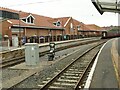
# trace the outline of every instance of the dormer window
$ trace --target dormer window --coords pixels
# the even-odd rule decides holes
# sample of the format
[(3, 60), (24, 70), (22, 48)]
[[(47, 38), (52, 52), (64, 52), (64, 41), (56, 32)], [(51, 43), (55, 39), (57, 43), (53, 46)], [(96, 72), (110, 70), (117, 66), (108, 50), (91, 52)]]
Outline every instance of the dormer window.
[(56, 22), (52, 22), (54, 23), (52, 24), (56, 26)]
[(30, 23), (30, 18), (27, 18), (27, 23)]
[(58, 27), (61, 26), (61, 22), (59, 21), (55, 22), (53, 22), (53, 26), (54, 25)]
[(78, 24), (77, 29), (80, 30), (80, 25), (79, 26)]
[(30, 24), (34, 23), (34, 18), (31, 16), (27, 18), (27, 23), (32, 23)]
[(26, 19), (21, 19), (25, 22), (26, 22)]
[(34, 19), (35, 19), (31, 14), (26, 18), (21, 19), (26, 23), (30, 24), (34, 24)]
[(59, 21), (57, 21), (57, 26), (60, 26), (61, 24), (61, 22)]

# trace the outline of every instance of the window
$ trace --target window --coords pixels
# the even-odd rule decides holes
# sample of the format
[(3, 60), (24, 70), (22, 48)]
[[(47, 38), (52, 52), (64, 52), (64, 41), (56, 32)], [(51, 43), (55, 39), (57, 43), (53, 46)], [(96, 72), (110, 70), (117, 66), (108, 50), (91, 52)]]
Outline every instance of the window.
[(80, 25), (79, 26), (78, 24), (77, 29), (80, 30)]
[(79, 24), (77, 27), (78, 28), (80, 28)]
[(26, 18), (21, 19), (26, 23), (31, 24), (35, 23), (34, 22), (34, 17), (30, 15)]
[(59, 21), (55, 22), (53, 22), (53, 25), (57, 26), (61, 26), (61, 22)]
[(71, 22), (70, 26), (70, 30), (73, 31), (73, 24)]
[(52, 22), (54, 23), (52, 24), (56, 26), (56, 22)]
[(31, 18), (31, 23), (34, 23), (34, 20), (31, 16), (30, 20)]
[(19, 19), (19, 14), (7, 11), (1, 10), (0, 11), (0, 17), (4, 18), (13, 19)]
[(27, 23), (33, 24), (34, 22), (34, 18), (31, 16), (30, 15), (27, 19)]
[(27, 18), (27, 23), (30, 23), (30, 18), (31, 17)]
[(73, 28), (73, 24), (71, 22), (70, 27)]
[(61, 24), (59, 20), (57, 23), (57, 26), (60, 26)]
[(26, 19), (21, 19), (25, 22), (26, 22)]

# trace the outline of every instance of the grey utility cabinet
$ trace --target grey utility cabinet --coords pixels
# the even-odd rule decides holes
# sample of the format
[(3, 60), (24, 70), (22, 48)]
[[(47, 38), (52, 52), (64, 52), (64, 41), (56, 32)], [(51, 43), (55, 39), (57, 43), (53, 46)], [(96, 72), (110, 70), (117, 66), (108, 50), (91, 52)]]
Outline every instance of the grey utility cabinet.
[(37, 43), (26, 43), (25, 46), (25, 59), (26, 65), (30, 66), (34, 66), (38, 64), (39, 62), (39, 47)]

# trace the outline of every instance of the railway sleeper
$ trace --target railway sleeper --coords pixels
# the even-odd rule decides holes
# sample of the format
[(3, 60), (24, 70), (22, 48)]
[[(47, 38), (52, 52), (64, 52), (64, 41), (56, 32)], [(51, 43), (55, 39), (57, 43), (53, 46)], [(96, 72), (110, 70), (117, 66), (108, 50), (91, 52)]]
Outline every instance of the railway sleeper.
[[(52, 89), (50, 90), (54, 89), (52, 90), (58, 90), (56, 89), (61, 90), (65, 90), (65, 87), (60, 86), (62, 87), (56, 86), (50, 86), (50, 87), (45, 90), (47, 90)], [(40, 86), (40, 88), (44, 86), (42, 85), (38, 85), (39, 88)], [(66, 89), (67, 89), (67, 88), (66, 87)]]
[(66, 71), (66, 73), (70, 73), (77, 74), (82, 74), (84, 72), (78, 71)]
[[(59, 90), (65, 90), (69, 88), (62, 87), (61, 85), (61, 87), (55, 86), (50, 86), (49, 89), (53, 90), (51, 89), (56, 90), (58, 89)], [(69, 89), (69, 90), (70, 90), (71, 89)]]
[(75, 80), (63, 79), (60, 78), (56, 81), (59, 82), (66, 82), (77, 83), (77, 80)]
[(61, 78), (65, 78), (73, 80), (71, 79), (79, 79), (81, 77), (69, 76), (61, 76)]
[[(87, 67), (84, 65), (77, 65), (71, 68), (78, 68), (83, 69)], [(79, 69), (78, 70), (79, 72)]]
[(72, 73), (63, 73), (63, 75), (68, 76), (79, 76), (79, 73), (76, 74)]
[[(51, 88), (54, 87), (55, 89), (60, 88), (64, 88), (65, 90), (65, 87), (70, 87), (70, 86), (74, 87), (76, 83), (70, 82), (65, 82), (57, 81), (55, 82), (51, 85), (49, 85), (51, 86), (47, 88)], [(42, 87), (43, 87), (46, 82), (47, 84), (47, 81), (45, 81), (41, 84), (37, 86)]]
[(66, 83), (62, 82), (64, 83), (59, 82), (55, 82), (51, 85), (60, 86), (60, 87), (63, 86), (75, 86), (75, 83)]
[[(70, 67), (69, 71), (77, 71), (78, 73), (78, 69), (71, 69)], [(79, 72), (84, 72), (84, 70), (79, 70)]]
[(74, 86), (72, 85), (67, 85), (55, 86), (53, 85), (49, 87), (48, 90), (50, 89), (50, 90), (54, 89), (52, 90), (74, 90)]

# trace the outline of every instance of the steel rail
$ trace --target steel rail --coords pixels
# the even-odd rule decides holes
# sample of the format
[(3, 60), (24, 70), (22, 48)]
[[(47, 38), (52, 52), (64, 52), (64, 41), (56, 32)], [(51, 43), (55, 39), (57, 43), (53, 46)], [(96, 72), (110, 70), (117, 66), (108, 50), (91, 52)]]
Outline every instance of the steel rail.
[[(19, 57), (10, 59), (2, 60), (0, 63), (0, 68), (6, 68), (10, 66), (14, 66), (13, 65), (21, 63), (25, 61), (25, 56), (21, 56)], [(64, 47), (57, 48), (55, 51), (56, 52), (66, 49), (71, 48), (77, 46), (86, 44), (96, 42), (100, 40), (97, 40), (91, 41), (91, 38), (90, 41), (84, 42), (78, 45), (71, 45)], [(41, 53), (40, 51), (39, 56), (43, 56), (48, 53), (48, 51), (44, 51), (44, 52)], [(87, 40), (83, 40), (81, 41), (85, 41)], [(15, 62), (15, 63), (14, 64), (14, 62)]]
[[(41, 90), (45, 90), (49, 88), (49, 86), (53, 84), (53, 82), (55, 82), (60, 76), (61, 75), (72, 65), (78, 60), (92, 50), (102, 44), (104, 43), (100, 43), (100, 44), (93, 47), (84, 52), (80, 55), (73, 61), (64, 68), (56, 75), (51, 79), (43, 86), (39, 89)], [(78, 88), (78, 85), (76, 85), (75, 88)], [(87, 69), (87, 68), (86, 67), (86, 69)], [(79, 84), (79, 83), (78, 82), (78, 84)]]
[(91, 65), (94, 61), (99, 51), (97, 52), (96, 52), (92, 59), (89, 63), (87, 67), (86, 66), (85, 70), (81, 76), (81, 77), (78, 81), (75, 87), (73, 88), (76, 90), (78, 90), (81, 82), (82, 82), (82, 80), (87, 72)]
[[(35, 74), (36, 73), (32, 74), (28, 77), (21, 81), (13, 85), (9, 88), (7, 90), (11, 89), (15, 86), (19, 84), (23, 81), (24, 81)], [(106, 41), (102, 42), (101, 44), (105, 42)], [(83, 54), (85, 54), (84, 52)], [(87, 51), (88, 51), (88, 50), (87, 49)], [(87, 53), (87, 52), (86, 51), (86, 53)], [(68, 57), (68, 56), (67, 55), (67, 57)], [(46, 90), (46, 89), (45, 88), (45, 90)]]

